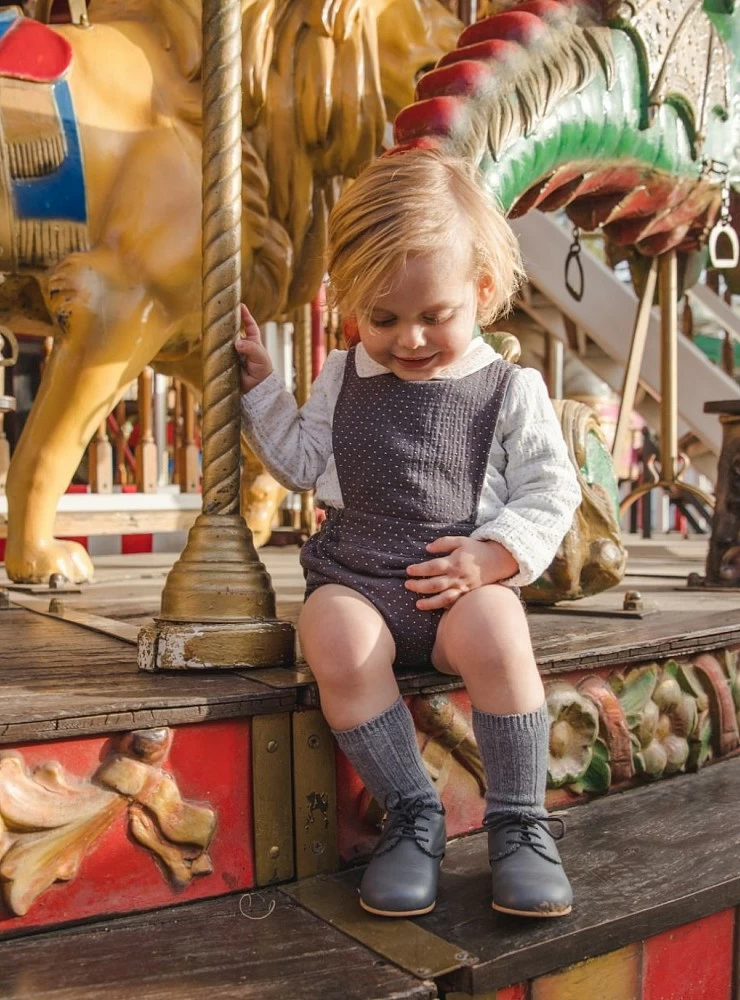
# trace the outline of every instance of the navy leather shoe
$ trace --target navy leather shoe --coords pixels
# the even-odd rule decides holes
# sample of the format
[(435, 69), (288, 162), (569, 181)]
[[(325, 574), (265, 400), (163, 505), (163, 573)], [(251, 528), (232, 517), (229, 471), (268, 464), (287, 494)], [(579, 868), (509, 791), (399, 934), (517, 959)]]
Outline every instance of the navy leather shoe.
[[(572, 890), (555, 844), (555, 839), (561, 839), (564, 833), (564, 821), (558, 817), (539, 818), (522, 814), (506, 814), (495, 820), (488, 828), (489, 858), (492, 870), (493, 908), (504, 913), (530, 917), (556, 917), (568, 914), (572, 907)], [(547, 825), (552, 822), (561, 824), (559, 835), (555, 838)]]
[(431, 805), (423, 800), (416, 799), (408, 802), (397, 803), (394, 809), (389, 803), (384, 829), (362, 880), (360, 890), (360, 904), (367, 912), (390, 917), (412, 917), (430, 912), (435, 907), (441, 861), (444, 855), (446, 839), (444, 808), (440, 805)]

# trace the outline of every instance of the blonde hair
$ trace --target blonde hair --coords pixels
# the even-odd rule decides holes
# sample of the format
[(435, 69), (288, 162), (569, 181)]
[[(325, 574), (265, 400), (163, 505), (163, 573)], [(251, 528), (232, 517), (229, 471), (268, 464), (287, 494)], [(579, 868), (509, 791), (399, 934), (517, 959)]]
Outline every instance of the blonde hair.
[(489, 304), (479, 307), (478, 322), (486, 326), (509, 309), (510, 301), (524, 276), (517, 242), (499, 207), (486, 192), (469, 163), (429, 150), (412, 150), (373, 161), (344, 192), (330, 214), (328, 233), (328, 270), (331, 294), (340, 310), (346, 315), (358, 312), (367, 315), (377, 299), (388, 292), (409, 258), (451, 249), (460, 241), (461, 231), (469, 233), (472, 251), (472, 280), (490, 279), (494, 293)]

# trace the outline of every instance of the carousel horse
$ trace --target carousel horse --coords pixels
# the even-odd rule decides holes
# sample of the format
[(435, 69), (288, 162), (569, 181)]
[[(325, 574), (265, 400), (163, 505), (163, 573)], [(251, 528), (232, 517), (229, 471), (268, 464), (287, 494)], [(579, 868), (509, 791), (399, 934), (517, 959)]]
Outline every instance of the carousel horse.
[[(33, 582), (58, 574), (78, 583), (92, 577), (93, 565), (80, 544), (53, 539), (55, 510), (94, 431), (146, 364), (200, 387), (201, 191), (201, 0), (93, 0), (90, 26), (40, 24), (13, 8), (0, 10), (0, 270), (7, 276), (0, 291), (0, 324), (52, 332), (56, 338), (34, 406), (12, 459), (7, 481), (9, 518), (5, 568), (12, 580)], [(413, 97), (414, 79), (453, 46), (461, 25), (438, 0), (243, 0), (243, 226), (242, 260), (244, 296), (261, 322), (311, 300), (320, 285), (327, 215), (341, 185), (381, 150), (387, 122)]]

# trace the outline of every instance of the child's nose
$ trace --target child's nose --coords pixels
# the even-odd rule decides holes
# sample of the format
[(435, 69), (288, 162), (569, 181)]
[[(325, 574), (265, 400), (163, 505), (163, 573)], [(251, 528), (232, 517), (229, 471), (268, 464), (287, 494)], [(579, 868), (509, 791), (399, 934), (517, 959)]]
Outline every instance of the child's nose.
[(402, 328), (399, 332), (399, 344), (409, 351), (423, 346), (426, 342), (425, 331), (423, 326), (415, 324), (411, 324)]

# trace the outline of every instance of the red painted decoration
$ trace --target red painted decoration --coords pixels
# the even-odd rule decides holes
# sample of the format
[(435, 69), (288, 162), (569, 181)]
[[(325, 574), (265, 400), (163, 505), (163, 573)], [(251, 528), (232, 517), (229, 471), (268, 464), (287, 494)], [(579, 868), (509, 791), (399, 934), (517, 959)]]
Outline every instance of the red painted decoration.
[(642, 1000), (731, 1000), (732, 992), (734, 923), (734, 909), (729, 909), (648, 939), (644, 943)]
[(121, 555), (147, 554), (153, 552), (153, 538), (152, 534), (132, 534), (121, 536)]
[(517, 9), (486, 18), (471, 25), (462, 32), (457, 47), (465, 46), (491, 39), (507, 39), (528, 47), (537, 43), (550, 32), (547, 25), (533, 13)]
[(44, 24), (30, 19), (19, 19), (0, 41), (0, 76), (4, 76), (44, 83), (53, 83), (64, 75), (72, 61), (72, 50), (68, 41)]
[[(251, 723), (247, 718), (173, 727), (174, 737), (168, 758), (158, 765), (175, 777), (182, 797), (189, 802), (210, 805), (217, 813), (217, 828), (209, 849), (214, 872), (196, 876), (186, 888), (177, 891), (170, 885), (153, 854), (128, 835), (125, 813), (103, 835), (85, 857), (74, 880), (56, 883), (38, 898), (24, 918), (11, 915), (0, 900), (0, 937), (25, 929), (59, 924), (105, 914), (125, 913), (216, 896), (251, 887), (254, 881), (254, 855), (252, 834)], [(103, 759), (116, 752), (122, 733), (109, 738), (98, 737), (4, 748), (17, 750), (30, 767), (55, 760), (72, 776), (87, 779), (94, 774)]]
[(455, 49), (446, 54), (439, 60), (438, 67), (442, 67), (463, 61), (474, 60), (485, 62), (499, 62), (504, 63), (515, 58), (520, 55), (520, 46), (513, 42), (502, 39), (490, 39)]
[(468, 114), (465, 101), (457, 97), (437, 97), (407, 106), (397, 116), (394, 123), (394, 141), (399, 143), (431, 134), (448, 135), (463, 126)]
[(422, 100), (439, 96), (474, 96), (489, 82), (492, 71), (490, 67), (482, 62), (470, 60), (464, 60), (448, 66), (438, 68), (427, 73), (418, 81), (416, 92), (416, 100)]
[(528, 1000), (527, 983), (520, 983), (501, 989), (496, 992), (496, 1000)]
[(722, 668), (716, 658), (710, 654), (702, 654), (693, 660), (695, 668), (703, 678), (712, 707), (712, 718), (719, 718), (719, 725), (712, 728), (717, 751), (723, 756), (735, 749), (740, 741), (737, 718), (732, 696)]

